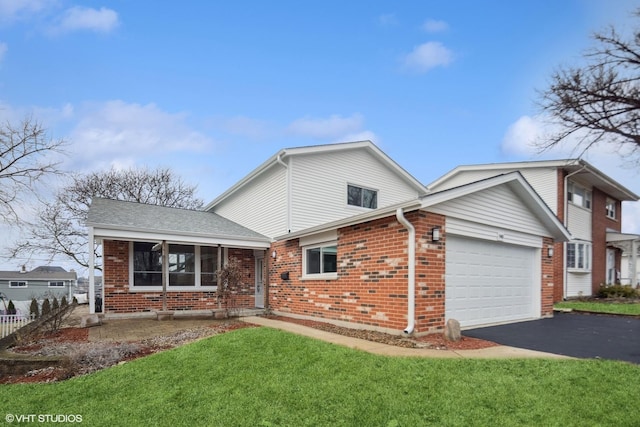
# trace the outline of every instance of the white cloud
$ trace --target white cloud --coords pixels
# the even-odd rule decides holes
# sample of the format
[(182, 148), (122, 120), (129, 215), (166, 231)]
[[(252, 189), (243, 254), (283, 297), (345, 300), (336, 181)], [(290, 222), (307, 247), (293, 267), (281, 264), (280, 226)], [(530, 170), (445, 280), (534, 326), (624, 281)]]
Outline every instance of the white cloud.
[(5, 22), (23, 18), (42, 11), (48, 7), (55, 4), (58, 0), (0, 0), (0, 21), (5, 21)]
[(332, 115), (328, 118), (311, 118), (307, 117), (295, 120), (287, 128), (288, 133), (299, 136), (304, 136), (321, 139), (342, 137), (344, 135), (361, 131), (364, 120), (361, 114), (354, 114), (349, 117), (343, 117), (339, 115)]
[(404, 65), (406, 69), (419, 72), (426, 72), (433, 68), (440, 66), (447, 66), (453, 61), (454, 53), (439, 42), (427, 42), (414, 48), (412, 52), (406, 55), (404, 59)]
[[(69, 138), (74, 147), (74, 160), (82, 162), (85, 169), (92, 169), (92, 166), (119, 165), (130, 166), (138, 161), (178, 152), (201, 152), (211, 148), (212, 140), (205, 135), (192, 129), (187, 123), (188, 114), (184, 113), (170, 113), (162, 110), (154, 104), (129, 104), (119, 100), (115, 100), (78, 109), (73, 114), (79, 118), (77, 124), (70, 134)], [(67, 113), (71, 107), (65, 106)]]
[(118, 14), (114, 10), (103, 7), (99, 9), (89, 8), (80, 6), (76, 6), (66, 10), (60, 19), (60, 21), (54, 31), (65, 32), (84, 30), (94, 31), (104, 33), (109, 32), (118, 26), (119, 22)]
[(449, 26), (448, 25), (445, 21), (429, 19), (423, 24), (422, 29), (427, 32), (431, 33), (442, 32), (448, 30)]
[(8, 50), (8, 46), (6, 43), (0, 42), (0, 63), (4, 58), (4, 57)]
[(214, 120), (214, 124), (218, 126), (228, 133), (245, 137), (256, 140), (267, 138), (273, 134), (270, 124), (266, 121), (251, 118), (244, 116), (236, 116), (228, 118)]
[(391, 13), (389, 14), (383, 14), (378, 17), (378, 22), (380, 26), (385, 27), (392, 27), (398, 24), (398, 21), (395, 15), (396, 14)]
[(535, 151), (534, 143), (541, 137), (542, 133), (543, 125), (536, 117), (522, 116), (516, 122), (509, 126), (501, 144), (501, 150), (507, 154), (520, 155), (532, 155)]

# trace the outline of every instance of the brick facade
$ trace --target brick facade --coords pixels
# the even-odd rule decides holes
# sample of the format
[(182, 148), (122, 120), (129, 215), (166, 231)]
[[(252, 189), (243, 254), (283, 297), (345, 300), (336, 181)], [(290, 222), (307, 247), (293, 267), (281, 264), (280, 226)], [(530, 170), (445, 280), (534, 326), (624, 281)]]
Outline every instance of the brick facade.
[[(103, 275), (104, 291), (103, 313), (126, 313), (153, 312), (162, 310), (162, 291), (131, 291), (129, 284), (129, 241), (123, 241), (105, 240), (103, 246), (104, 271)], [(255, 304), (254, 289), (255, 271), (255, 261), (252, 250), (235, 249), (231, 248), (228, 251), (228, 257), (240, 259), (243, 276), (241, 288), (235, 291), (232, 296), (234, 307), (243, 308), (253, 308)], [(167, 295), (167, 308), (172, 311), (189, 310), (213, 310), (218, 308), (215, 291), (208, 291), (168, 290)]]
[[(407, 231), (393, 216), (338, 229), (338, 278), (333, 280), (311, 280), (303, 278), (302, 263), (303, 252), (298, 238), (274, 243), (272, 249), (276, 251), (278, 257), (270, 263), (270, 278), (269, 299), (270, 307), (279, 312), (352, 323), (364, 328), (399, 331), (407, 327), (408, 296)], [(441, 331), (445, 323), (445, 257), (446, 237), (444, 216), (422, 211), (406, 213), (406, 217), (416, 228), (416, 247), (415, 334), (422, 334)], [(551, 316), (553, 311), (554, 272), (553, 259), (542, 256), (541, 308), (543, 316)], [(436, 226), (442, 229), (440, 242), (432, 242), (431, 230)], [(545, 248), (553, 243), (553, 239), (545, 238)], [(288, 271), (288, 280), (281, 278)]]
[[(606, 207), (607, 195), (596, 188), (593, 188), (592, 195), (592, 239), (593, 243), (592, 250), (592, 291), (594, 295), (597, 294), (599, 287), (606, 282), (606, 252), (607, 248), (606, 239), (606, 230), (620, 232), (621, 228), (621, 223), (620, 219), (621, 213), (621, 202), (616, 200), (616, 219), (609, 218), (606, 214)], [(616, 271), (620, 271), (621, 251), (617, 249), (615, 264)]]

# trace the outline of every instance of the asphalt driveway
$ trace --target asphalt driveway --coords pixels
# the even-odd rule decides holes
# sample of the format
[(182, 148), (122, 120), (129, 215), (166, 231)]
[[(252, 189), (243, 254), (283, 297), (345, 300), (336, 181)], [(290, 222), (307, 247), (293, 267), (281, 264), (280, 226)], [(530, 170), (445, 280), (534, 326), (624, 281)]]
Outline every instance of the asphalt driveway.
[(518, 323), (467, 330), (462, 333), (466, 336), (478, 338), (513, 347), (530, 349), (581, 358), (597, 358), (619, 360), (640, 364), (640, 318), (618, 316), (572, 313), (555, 313), (553, 318), (522, 322)]

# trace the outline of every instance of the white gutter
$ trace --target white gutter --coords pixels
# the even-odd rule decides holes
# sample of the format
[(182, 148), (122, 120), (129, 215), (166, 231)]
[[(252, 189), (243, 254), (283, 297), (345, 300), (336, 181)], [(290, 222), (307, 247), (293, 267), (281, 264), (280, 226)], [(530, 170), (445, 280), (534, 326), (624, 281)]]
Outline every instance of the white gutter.
[(408, 230), (408, 306), (407, 317), (408, 323), (403, 332), (408, 335), (412, 333), (415, 327), (415, 255), (416, 251), (415, 236), (415, 228), (404, 216), (403, 208), (398, 208), (396, 211), (396, 217), (401, 224)]

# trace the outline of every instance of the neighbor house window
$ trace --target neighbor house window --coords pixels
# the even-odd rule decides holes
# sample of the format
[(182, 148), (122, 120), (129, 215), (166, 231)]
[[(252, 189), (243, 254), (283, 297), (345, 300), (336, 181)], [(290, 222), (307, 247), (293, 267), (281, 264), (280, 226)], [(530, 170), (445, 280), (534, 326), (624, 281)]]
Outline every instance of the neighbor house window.
[(591, 270), (591, 258), (592, 252), (590, 243), (567, 243), (567, 269), (587, 270)]
[(27, 287), (27, 282), (25, 281), (10, 281), (9, 286), (9, 287), (14, 288), (23, 288)]
[(377, 208), (377, 190), (368, 189), (352, 185), (348, 185), (347, 193), (347, 200), (349, 205), (356, 206), (373, 209)]
[(57, 288), (64, 287), (64, 282), (62, 281), (51, 281), (48, 283), (48, 287), (51, 288)]
[(326, 245), (321, 245), (304, 248), (304, 269), (305, 275), (316, 275), (333, 274), (337, 273), (337, 245), (333, 244)]
[(587, 209), (591, 209), (592, 199), (591, 191), (579, 185), (569, 181), (568, 187), (568, 191), (567, 196), (568, 200), (574, 204), (582, 207)]
[[(193, 287), (209, 287), (217, 285), (216, 276), (218, 265), (218, 247), (173, 244), (169, 244), (168, 263), (168, 286), (176, 288)], [(132, 242), (132, 279), (133, 287), (162, 287), (162, 250), (151, 250), (158, 242)]]
[(616, 219), (616, 203), (615, 201), (611, 199), (607, 199), (606, 202), (606, 215), (607, 217), (612, 219)]

